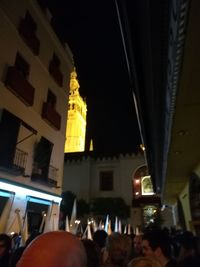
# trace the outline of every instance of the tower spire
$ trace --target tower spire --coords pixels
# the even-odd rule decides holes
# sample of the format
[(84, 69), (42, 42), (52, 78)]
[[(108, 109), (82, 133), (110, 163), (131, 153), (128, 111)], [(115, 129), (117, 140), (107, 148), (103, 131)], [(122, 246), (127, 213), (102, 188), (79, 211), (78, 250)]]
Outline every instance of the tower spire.
[(93, 140), (91, 138), (90, 143), (89, 151), (93, 151)]
[(67, 121), (66, 136), (65, 149), (65, 153), (70, 152), (80, 152), (85, 150), (86, 125), (87, 105), (85, 100), (80, 96), (79, 91), (80, 85), (77, 76), (76, 68), (74, 66), (74, 68), (70, 75), (70, 85), (69, 83), (70, 90), (68, 106), (68, 114)]

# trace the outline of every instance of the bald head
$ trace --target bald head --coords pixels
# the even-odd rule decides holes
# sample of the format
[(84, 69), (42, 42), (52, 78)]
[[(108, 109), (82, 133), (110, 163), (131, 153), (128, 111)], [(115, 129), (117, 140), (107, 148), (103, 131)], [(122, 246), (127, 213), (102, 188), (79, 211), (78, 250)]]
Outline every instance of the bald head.
[(17, 265), (17, 267), (50, 267), (86, 267), (86, 255), (85, 250), (83, 245), (79, 239), (73, 235), (67, 232), (61, 231), (56, 231), (54, 232), (49, 232), (41, 235), (34, 240), (25, 250), (22, 256)]

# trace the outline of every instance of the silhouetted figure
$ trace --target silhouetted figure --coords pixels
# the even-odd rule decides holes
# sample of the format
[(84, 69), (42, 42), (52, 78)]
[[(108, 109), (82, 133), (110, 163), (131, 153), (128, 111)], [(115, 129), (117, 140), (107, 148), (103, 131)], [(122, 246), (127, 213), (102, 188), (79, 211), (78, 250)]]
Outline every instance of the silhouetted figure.
[(106, 239), (108, 235), (106, 232), (107, 231), (101, 230), (96, 230), (98, 231), (94, 232), (93, 237), (94, 242), (96, 242), (101, 249), (105, 247)]
[(102, 263), (104, 262), (105, 250), (106, 239), (108, 235), (106, 231), (101, 229), (102, 230), (98, 229), (100, 230), (95, 231), (93, 235), (93, 241), (99, 246), (101, 253), (101, 259)]
[(8, 267), (9, 265), (10, 258), (11, 242), (11, 238), (6, 234), (0, 234), (0, 266), (3, 267)]
[(100, 267), (101, 265), (101, 251), (99, 247), (94, 241), (87, 239), (83, 239), (81, 240), (85, 248), (87, 256), (87, 267)]
[(197, 239), (193, 234), (193, 233), (189, 231), (185, 231), (182, 235), (180, 239), (180, 251), (178, 261), (178, 267), (199, 267), (200, 265), (200, 259), (197, 250)]

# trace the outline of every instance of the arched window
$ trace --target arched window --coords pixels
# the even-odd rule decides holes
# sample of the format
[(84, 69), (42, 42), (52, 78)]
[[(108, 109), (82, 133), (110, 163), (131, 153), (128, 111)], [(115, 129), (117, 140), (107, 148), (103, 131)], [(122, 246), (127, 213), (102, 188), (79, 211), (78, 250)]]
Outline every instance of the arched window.
[(144, 176), (143, 178), (142, 176), (141, 187), (142, 195), (150, 195), (154, 194), (153, 187), (151, 180), (151, 177), (149, 176)]
[(134, 175), (133, 184), (133, 189), (134, 195), (135, 197), (139, 197), (143, 195), (152, 195), (154, 194), (153, 190), (153, 186), (152, 183), (151, 178), (148, 174), (148, 170), (147, 166), (144, 165), (137, 169)]

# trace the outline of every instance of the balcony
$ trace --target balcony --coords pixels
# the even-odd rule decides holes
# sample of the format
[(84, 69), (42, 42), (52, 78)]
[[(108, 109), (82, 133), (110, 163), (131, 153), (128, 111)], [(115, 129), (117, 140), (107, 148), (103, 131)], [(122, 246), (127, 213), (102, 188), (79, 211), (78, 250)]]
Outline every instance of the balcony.
[(57, 175), (58, 169), (50, 165), (49, 167), (48, 180), (49, 185), (53, 186), (51, 187), (56, 187), (57, 185)]
[(61, 87), (62, 87), (63, 83), (63, 76), (60, 70), (59, 71), (59, 67), (53, 62), (55, 61), (51, 61), (49, 65), (49, 72), (57, 84)]
[(48, 168), (48, 172), (47, 176), (45, 173), (46, 171), (47, 170), (38, 168), (37, 164), (35, 163), (34, 162), (33, 172), (32, 170), (31, 180), (38, 183), (43, 184), (50, 187), (57, 187), (57, 175), (58, 169), (50, 165)]
[(0, 170), (4, 172), (6, 172), (10, 174), (17, 175), (19, 176), (24, 174), (26, 166), (27, 159), (28, 155), (28, 153), (21, 150), (17, 148), (16, 148), (14, 156), (13, 162), (9, 163), (11, 164), (7, 164), (4, 166), (0, 166)]
[(52, 105), (46, 102), (43, 103), (42, 114), (42, 118), (49, 124), (54, 128), (57, 130), (60, 130), (61, 124), (61, 117), (59, 113), (54, 109)]
[(9, 90), (13, 93), (23, 101), (25, 105), (30, 106), (32, 106), (34, 101), (34, 93), (35, 89), (34, 88), (26, 79), (21, 72), (19, 72), (15, 66), (11, 66), (9, 67), (8, 68), (7, 75), (5, 80), (5, 84)]
[(30, 28), (28, 24), (25, 20), (22, 20), (19, 26), (19, 33), (21, 37), (22, 37), (24, 41), (36, 56), (37, 54), (38, 56), (40, 47), (40, 42), (36, 35), (35, 34)]
[(13, 163), (13, 167), (16, 169), (20, 169), (23, 170), (24, 173), (26, 165), (28, 153), (21, 150), (17, 148), (16, 147), (15, 154)]

